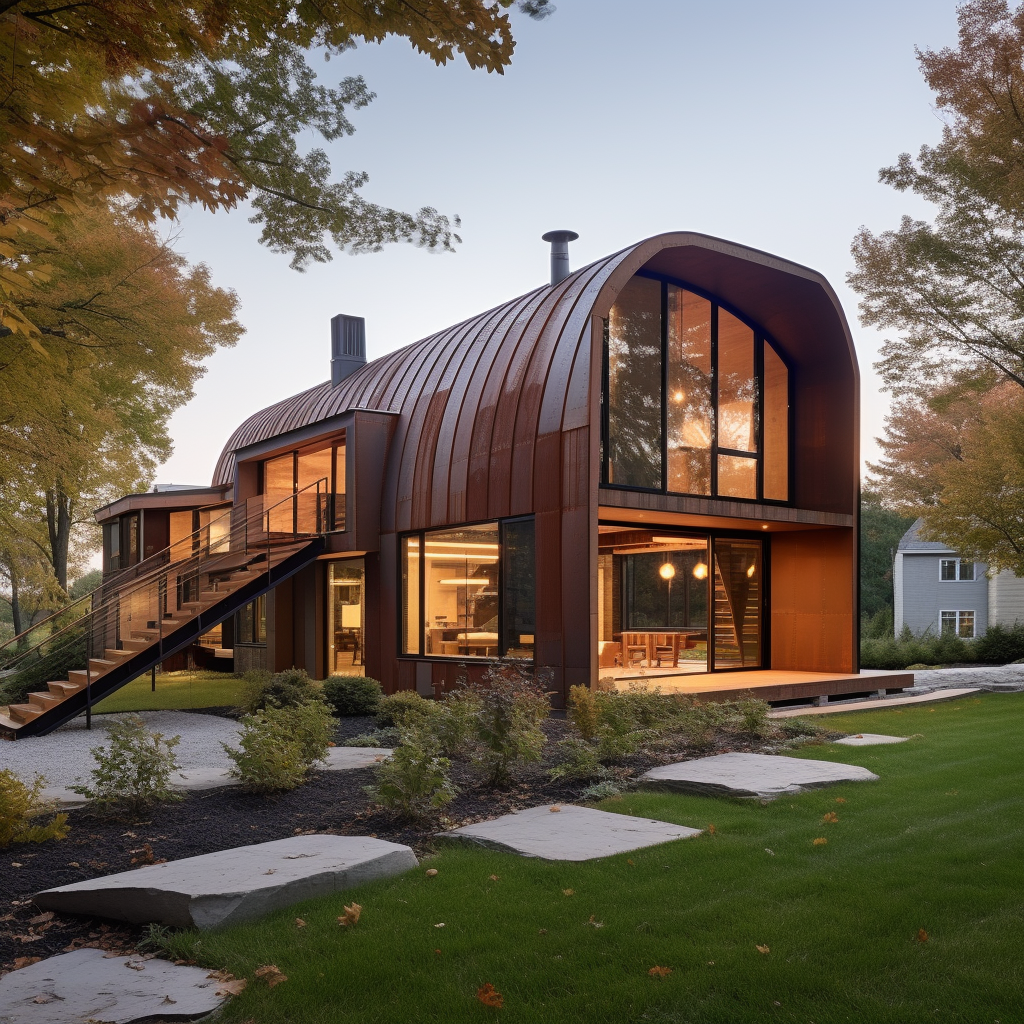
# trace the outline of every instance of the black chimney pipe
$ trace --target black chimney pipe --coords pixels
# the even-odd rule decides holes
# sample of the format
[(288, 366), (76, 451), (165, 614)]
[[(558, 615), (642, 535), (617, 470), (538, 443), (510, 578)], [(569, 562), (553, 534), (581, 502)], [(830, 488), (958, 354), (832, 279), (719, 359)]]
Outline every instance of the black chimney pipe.
[(576, 240), (579, 236), (576, 232), (568, 230), (554, 230), (546, 233), (542, 236), (542, 240), (550, 242), (551, 246), (550, 260), (551, 276), (550, 282), (553, 287), (569, 276), (570, 272), (568, 249), (568, 242)]
[(365, 318), (338, 314), (331, 319), (331, 374), (332, 386), (336, 386), (353, 373), (366, 364), (365, 343)]

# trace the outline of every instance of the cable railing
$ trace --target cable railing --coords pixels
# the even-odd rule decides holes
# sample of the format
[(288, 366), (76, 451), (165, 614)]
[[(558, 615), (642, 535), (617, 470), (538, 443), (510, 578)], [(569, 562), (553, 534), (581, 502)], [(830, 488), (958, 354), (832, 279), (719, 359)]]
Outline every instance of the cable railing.
[(146, 560), (152, 565), (145, 573), (125, 582), (120, 574), (88, 595), (90, 608), (83, 614), (61, 621), (68, 608), (48, 619), (50, 631), (31, 646), (13, 648), (14, 640), (0, 647), (0, 690), (23, 694), (30, 687), (46, 688), (49, 682), (67, 679), (71, 690), (85, 688), (88, 720), (94, 681), (133, 655), (162, 642), (176, 628), (235, 589), (229, 585), (233, 576), (256, 569), (258, 575), (272, 567), (274, 550), (325, 533), (333, 523), (333, 497), (328, 491), (325, 477), (267, 506), (264, 494), (246, 500)]

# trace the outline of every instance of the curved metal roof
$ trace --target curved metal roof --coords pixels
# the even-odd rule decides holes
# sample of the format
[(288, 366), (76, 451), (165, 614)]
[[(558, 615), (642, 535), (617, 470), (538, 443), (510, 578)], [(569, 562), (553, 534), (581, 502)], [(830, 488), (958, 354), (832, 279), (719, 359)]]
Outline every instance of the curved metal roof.
[(626, 281), (641, 267), (671, 276), (715, 295), (759, 323), (794, 362), (810, 367), (831, 352), (829, 374), (839, 374), (856, 392), (857, 369), (852, 340), (839, 303), (826, 280), (814, 271), (759, 251), (693, 232), (657, 235), (579, 269), (557, 285), (543, 287), (367, 364), (335, 387), (328, 381), (257, 412), (238, 427), (226, 444), (214, 471), (213, 485), (230, 483), (234, 476), (235, 451), (357, 408), (399, 413), (386, 470), (381, 529), (385, 531), (478, 520), (566, 506), (573, 501), (572, 467), (585, 491), (590, 438), (567, 436), (596, 422), (596, 396), (590, 382), (599, 378), (599, 352), (591, 351), (592, 316), (604, 317)]

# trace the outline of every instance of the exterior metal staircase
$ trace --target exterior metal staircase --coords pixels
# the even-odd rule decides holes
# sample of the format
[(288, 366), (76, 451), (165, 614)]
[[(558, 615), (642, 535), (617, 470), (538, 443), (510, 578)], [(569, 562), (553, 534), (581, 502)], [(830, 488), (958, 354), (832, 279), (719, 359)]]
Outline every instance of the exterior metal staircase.
[(12, 738), (44, 735), (85, 711), (88, 717), (94, 704), (197, 640), (200, 636), (313, 561), (325, 548), (324, 534), (332, 520), (327, 481), (323, 479), (269, 506), (261, 495), (226, 511), (207, 525), (129, 570), (106, 580), (99, 588), (0, 647), (0, 688), (20, 690), (35, 684), (26, 701), (0, 706), (0, 731)]

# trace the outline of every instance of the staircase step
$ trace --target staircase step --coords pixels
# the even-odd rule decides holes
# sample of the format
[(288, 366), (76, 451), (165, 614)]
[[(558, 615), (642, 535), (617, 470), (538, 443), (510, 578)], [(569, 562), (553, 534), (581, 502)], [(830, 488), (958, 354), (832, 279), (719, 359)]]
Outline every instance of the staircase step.
[(60, 703), (65, 699), (62, 695), (55, 695), (50, 692), (33, 692), (28, 695), (30, 704), (34, 705), (43, 710), (45, 710)]
[(50, 693), (60, 696), (66, 697), (78, 691), (82, 688), (77, 684), (66, 681), (52, 681), (47, 684)]
[(89, 667), (92, 672), (94, 678), (106, 673), (119, 664), (118, 660), (109, 660), (105, 658), (89, 658)]
[(8, 709), (9, 716), (16, 722), (26, 723), (37, 717), (43, 713), (43, 709), (33, 704), (11, 704)]
[(128, 639), (121, 641), (125, 652), (130, 654), (144, 650), (150, 646), (150, 641), (141, 639)]
[(105, 649), (104, 656), (106, 660), (114, 661), (116, 663), (124, 659), (132, 656), (135, 652), (130, 649), (119, 650), (115, 649)]
[(11, 716), (7, 707), (0, 707), (0, 728), (4, 728), (10, 730), (16, 730), (26, 723), (22, 721), (16, 720)]

